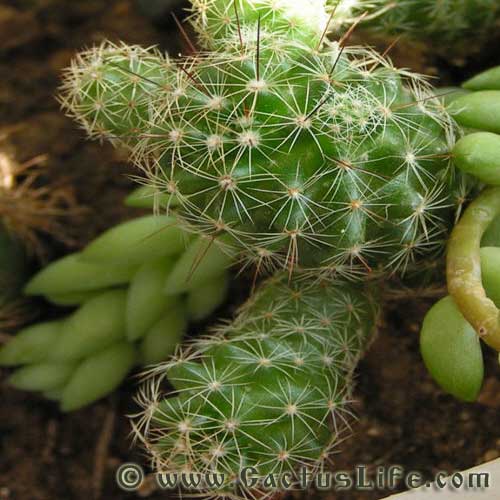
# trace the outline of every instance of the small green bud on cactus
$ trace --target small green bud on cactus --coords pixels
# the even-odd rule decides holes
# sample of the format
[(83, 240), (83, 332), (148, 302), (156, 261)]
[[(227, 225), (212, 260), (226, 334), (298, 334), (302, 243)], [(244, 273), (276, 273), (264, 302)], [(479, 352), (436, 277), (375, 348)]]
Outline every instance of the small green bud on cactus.
[[(162, 216), (145, 216), (121, 224), (105, 232), (80, 253), (69, 255), (51, 264), (37, 274), (25, 288), (30, 295), (41, 295), (58, 305), (79, 307), (73, 313), (60, 320), (38, 324), (22, 330), (0, 350), (0, 366), (22, 366), (9, 379), (12, 385), (21, 389), (38, 391), (59, 402), (63, 411), (72, 411), (99, 399), (116, 388), (136, 363), (146, 365), (164, 360), (174, 352), (187, 328), (189, 319), (196, 321), (206, 318), (223, 302), (227, 289), (227, 269), (231, 260), (220, 248), (220, 244), (200, 236), (196, 238), (181, 229), (174, 218)], [(169, 284), (172, 274), (175, 278), (173, 289)], [(209, 267), (204, 261), (205, 254), (209, 257)], [(208, 290), (210, 297), (199, 297)]]
[[(343, 438), (351, 412), (352, 382), (353, 371), (368, 342), (372, 339), (378, 310), (369, 293), (361, 287), (339, 282), (319, 284), (316, 280), (300, 280), (288, 285), (287, 276), (280, 275), (263, 284), (242, 308), (233, 323), (223, 327), (213, 336), (196, 340), (174, 359), (153, 369), (154, 378), (146, 383), (138, 398), (145, 409), (134, 424), (139, 436), (153, 457), (155, 469), (162, 471), (179, 472), (186, 470), (196, 473), (217, 472), (225, 475), (224, 494), (244, 493), (231, 481), (242, 467), (255, 467), (259, 474), (292, 472), (301, 467), (310, 467), (313, 472), (318, 470), (330, 451)], [(166, 377), (177, 392), (166, 397), (161, 393), (159, 384)], [(202, 493), (223, 496), (221, 491), (207, 488)]]

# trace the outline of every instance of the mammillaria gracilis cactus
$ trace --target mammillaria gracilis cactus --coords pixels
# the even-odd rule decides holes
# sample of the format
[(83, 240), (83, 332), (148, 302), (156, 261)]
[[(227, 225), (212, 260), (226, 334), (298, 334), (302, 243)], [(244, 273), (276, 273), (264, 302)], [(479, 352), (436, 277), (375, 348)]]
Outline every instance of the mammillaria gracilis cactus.
[[(218, 334), (197, 340), (171, 361), (157, 366), (139, 399), (144, 411), (136, 419), (135, 428), (139, 438), (151, 453), (156, 471), (174, 473), (186, 471), (202, 475), (215, 471), (225, 479), (219, 490), (206, 486), (198, 489), (215, 497), (227, 495), (232, 498), (243, 496), (262, 498), (272, 496), (272, 492), (261, 483), (249, 489), (248, 484), (235, 481), (244, 467), (252, 467), (252, 474), (263, 480), (273, 474), (277, 477), (308, 468), (312, 477), (320, 470), (329, 453), (345, 436), (351, 411), (349, 405), (352, 395), (352, 374), (360, 356), (373, 336), (378, 309), (370, 295), (362, 287), (337, 281), (320, 285), (314, 280), (297, 280), (291, 285), (282, 273), (266, 282), (243, 307), (234, 322), (219, 329)], [(166, 397), (158, 387), (166, 376), (175, 389), (174, 397)]]
[[(337, 3), (354, 16), (368, 13), (367, 26), (372, 30), (384, 35), (403, 35), (413, 39), (419, 39), (432, 42), (434, 50), (441, 51), (454, 47), (455, 55), (464, 49), (469, 50), (483, 41), (494, 32), (495, 26), (500, 22), (500, 3), (496, 0), (367, 0), (341, 0)], [(471, 45), (471, 38), (475, 40)]]
[(175, 194), (178, 214), (185, 222), (239, 250), (243, 258), (262, 268), (302, 268), (320, 277), (336, 273), (353, 276), (373, 271), (404, 271), (409, 264), (440, 251), (448, 229), (467, 193), (466, 179), (454, 170), (448, 155), (457, 134), (452, 121), (424, 79), (393, 67), (387, 60), (365, 48), (347, 47), (348, 33), (338, 42), (327, 41), (329, 17), (322, 1), (279, 2), (239, 0), (235, 2), (195, 2), (193, 21), (205, 50), (177, 60), (134, 46), (104, 44), (81, 54), (67, 72), (61, 98), (66, 109), (93, 137), (105, 137), (129, 146), (134, 159), (158, 191)]

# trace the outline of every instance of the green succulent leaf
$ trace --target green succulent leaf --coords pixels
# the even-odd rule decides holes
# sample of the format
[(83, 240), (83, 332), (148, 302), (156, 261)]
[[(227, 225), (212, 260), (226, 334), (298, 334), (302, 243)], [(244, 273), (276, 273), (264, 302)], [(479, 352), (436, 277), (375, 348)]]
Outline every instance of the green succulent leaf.
[(118, 265), (122, 263), (138, 266), (148, 261), (180, 253), (184, 248), (189, 238), (178, 226), (178, 222), (174, 217), (150, 215), (131, 220), (118, 225), (108, 230), (88, 245), (81, 254), (83, 260), (87, 262), (110, 265)]
[(62, 321), (52, 321), (33, 325), (22, 330), (6, 344), (0, 350), (0, 365), (9, 366), (24, 364), (28, 364), (39, 363), (49, 356), (51, 350), (61, 334), (63, 323)]
[(75, 365), (71, 363), (40, 363), (26, 366), (18, 369), (8, 378), (8, 383), (18, 389), (30, 391), (49, 391), (57, 388), (66, 383), (75, 369)]
[(488, 132), (479, 132), (468, 134), (457, 142), (453, 150), (455, 163), (461, 170), (474, 176), (486, 184), (496, 186), (500, 185), (500, 135)]
[(136, 208), (156, 209), (169, 208), (175, 207), (177, 203), (175, 197), (161, 191), (157, 188), (148, 185), (144, 185), (137, 188), (128, 195), (125, 201), (125, 205)]
[(495, 303), (498, 308), (500, 308), (500, 247), (484, 247), (480, 249), (481, 263), (481, 276), (483, 285), (487, 295)]
[(26, 286), (25, 293), (29, 295), (44, 295), (57, 297), (75, 293), (90, 292), (113, 286), (127, 284), (137, 269), (137, 264), (123, 262), (119, 265), (113, 262), (105, 264), (85, 261), (81, 258), (81, 254), (75, 253), (62, 258), (50, 264), (33, 277)]
[(486, 90), (484, 91), (472, 92), (453, 101), (448, 109), (456, 121), (462, 126), (494, 133), (500, 133), (500, 90)]
[(472, 91), (495, 90), (500, 90), (500, 66), (497, 66), (480, 73), (476, 75), (467, 81), (462, 85), (464, 89)]
[(110, 346), (125, 337), (126, 327), (125, 315), (127, 294), (126, 290), (114, 290), (103, 293), (87, 302), (65, 320), (61, 335), (55, 344), (50, 354), (51, 359), (68, 362), (80, 360)]
[(424, 319), (420, 336), (420, 350), (426, 366), (430, 374), (443, 390), (463, 401), (474, 401), (477, 397), (482, 386), (484, 373), (483, 358), (480, 341), (478, 336), (472, 327), (465, 319), (451, 297), (449, 296), (442, 299), (431, 308)]
[(169, 358), (174, 352), (179, 345), (187, 329), (187, 323), (186, 314), (184, 308), (178, 304), (177, 307), (173, 308), (164, 315), (147, 333), (141, 343), (140, 348), (141, 360), (143, 364), (148, 365), (161, 362)]
[(211, 279), (211, 280), (204, 284), (200, 285), (196, 288), (190, 290), (187, 299), (187, 313), (191, 320), (197, 321), (209, 317), (223, 302), (227, 294), (229, 283), (228, 276), (222, 275)]
[(144, 336), (149, 329), (157, 322), (168, 309), (178, 305), (178, 300), (176, 296), (167, 295), (164, 291), (165, 283), (174, 266), (174, 261), (169, 258), (162, 258), (158, 260), (144, 263), (132, 280), (127, 293), (126, 320), (127, 337), (130, 341), (134, 341)]
[(164, 286), (165, 293), (169, 295), (175, 295), (197, 289), (201, 285), (215, 278), (224, 274), (232, 263), (232, 258), (225, 252), (220, 247), (218, 242), (209, 238), (199, 237), (194, 240), (180, 257), (171, 272), (168, 276)]
[(136, 361), (136, 353), (134, 347), (126, 342), (122, 342), (114, 345), (84, 360), (76, 369), (64, 388), (60, 399), (62, 411), (74, 411), (99, 399), (116, 389), (126, 376)]

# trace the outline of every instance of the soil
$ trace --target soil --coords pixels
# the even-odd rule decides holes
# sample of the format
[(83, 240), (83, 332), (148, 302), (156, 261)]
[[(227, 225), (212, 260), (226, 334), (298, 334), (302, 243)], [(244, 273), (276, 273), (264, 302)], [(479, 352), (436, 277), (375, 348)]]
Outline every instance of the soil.
[[(80, 204), (88, 208), (85, 216), (68, 223), (68, 230), (76, 234), (74, 247), (78, 248), (101, 231), (134, 212), (124, 209), (121, 200), (133, 184), (128, 175), (132, 173), (123, 154), (107, 145), (87, 141), (81, 131), (59, 111), (55, 95), (61, 69), (67, 65), (76, 50), (107, 38), (148, 45), (157, 44), (174, 53), (182, 48), (174, 23), (166, 17), (155, 25), (137, 12), (131, 0), (91, 0), (71, 2), (60, 0), (1, 0), (0, 8), (0, 147), (8, 149), (21, 163), (39, 155), (47, 155), (47, 176), (69, 178)], [(442, 393), (427, 374), (418, 350), (419, 325), (432, 300), (394, 303), (387, 313), (379, 335), (358, 370), (355, 411), (359, 418), (352, 423), (352, 437), (341, 444), (332, 461), (334, 469), (350, 471), (358, 464), (366, 464), (371, 472), (379, 465), (400, 464), (407, 471), (421, 471), (428, 480), (439, 470), (452, 471), (467, 468), (500, 456), (500, 369), (492, 352), (486, 352), (487, 377), (479, 402), (472, 404), (461, 403)], [(115, 485), (115, 469), (124, 462), (136, 462), (148, 467), (141, 451), (131, 445), (129, 423), (124, 415), (134, 413), (133, 395), (137, 382), (131, 377), (119, 391), (109, 398), (74, 414), (61, 414), (53, 403), (0, 384), (0, 500), (113, 500), (147, 497), (152, 500), (168, 497), (147, 484), (137, 493), (125, 493)], [(442, 75), (444, 84), (456, 83), (478, 70), (500, 62), (499, 55), (485, 52), (470, 63), (446, 60), (420, 50), (408, 51), (397, 47), (394, 57), (417, 70)], [(391, 493), (387, 488), (377, 491), (353, 491), (320, 494), (330, 500), (373, 500)], [(229, 317), (244, 294), (242, 286), (222, 313)], [(54, 245), (54, 256), (68, 250), (61, 245)], [(308, 498), (317, 498), (319, 493), (311, 493)], [(2, 381), (8, 373), (5, 369), (1, 374)]]

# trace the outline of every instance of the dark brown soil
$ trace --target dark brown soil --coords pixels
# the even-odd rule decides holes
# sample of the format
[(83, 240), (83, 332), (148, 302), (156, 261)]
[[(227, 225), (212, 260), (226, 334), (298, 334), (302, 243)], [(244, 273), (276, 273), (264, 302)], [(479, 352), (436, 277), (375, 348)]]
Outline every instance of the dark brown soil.
[[(40, 154), (48, 154), (48, 176), (69, 176), (74, 186), (78, 201), (91, 209), (76, 226), (79, 246), (83, 244), (100, 231), (126, 215), (120, 201), (132, 184), (127, 176), (131, 171), (120, 152), (106, 145), (88, 142), (72, 123), (60, 113), (54, 96), (60, 70), (67, 64), (76, 50), (108, 38), (179, 50), (177, 33), (170, 22), (158, 29), (134, 10), (131, 0), (88, 0), (84, 2), (57, 0), (2, 0), (0, 4), (0, 141), (0, 145), (15, 153), (20, 163)], [(388, 312), (379, 337), (359, 367), (356, 412), (360, 419), (353, 423), (353, 437), (342, 444), (333, 459), (334, 469), (351, 470), (358, 464), (367, 464), (373, 471), (377, 465), (401, 464), (407, 470), (418, 470), (430, 479), (436, 471), (463, 469), (500, 456), (500, 370), (493, 354), (487, 353), (488, 376), (479, 403), (463, 404), (442, 393), (427, 375), (418, 351), (418, 328), (423, 315), (432, 302), (425, 301), (395, 304)], [(141, 452), (130, 445), (128, 420), (123, 415), (134, 411), (133, 394), (136, 382), (131, 377), (125, 386), (110, 398), (74, 414), (64, 415), (51, 403), (0, 384), (0, 499), (25, 500), (72, 500), (137, 498), (136, 494), (123, 493), (115, 484), (114, 473), (120, 463), (132, 461), (147, 465)], [(491, 53), (474, 59), (473, 64), (463, 67), (413, 51), (411, 60), (403, 59), (405, 65), (442, 73), (447, 85), (495, 62)], [(372, 500), (391, 493), (386, 490), (374, 492), (350, 492), (324, 494), (331, 500)], [(153, 499), (166, 498), (165, 494), (143, 488), (141, 495)], [(401, 49), (395, 58), (406, 57)]]

